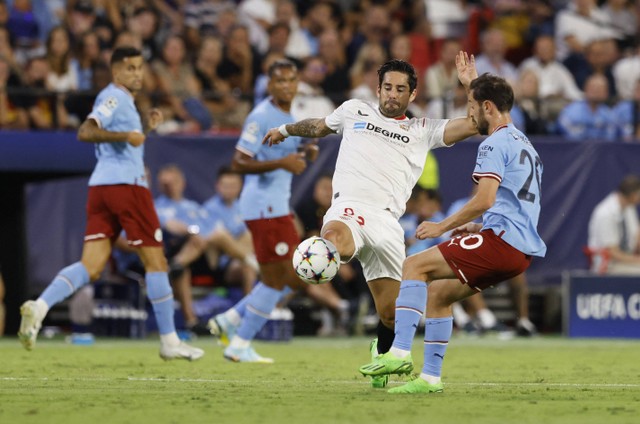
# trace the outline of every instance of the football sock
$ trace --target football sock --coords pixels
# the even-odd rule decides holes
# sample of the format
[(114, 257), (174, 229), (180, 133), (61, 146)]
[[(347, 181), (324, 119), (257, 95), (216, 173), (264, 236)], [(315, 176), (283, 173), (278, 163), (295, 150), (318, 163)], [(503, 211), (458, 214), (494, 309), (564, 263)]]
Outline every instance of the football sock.
[(169, 281), (168, 276), (166, 272), (148, 272), (145, 276), (147, 291), (147, 296), (151, 302), (158, 327), (160, 335), (166, 335), (171, 333), (175, 333), (174, 314), (174, 299), (172, 290)]
[(447, 317), (445, 318), (427, 318), (425, 322), (424, 357), (424, 366), (422, 372), (428, 376), (441, 377), (442, 364), (452, 332), (453, 324), (453, 317)]
[(39, 300), (44, 301), (49, 308), (68, 297), (81, 287), (90, 282), (89, 274), (82, 262), (77, 262), (62, 269), (40, 296)]
[(388, 352), (393, 342), (394, 338), (394, 330), (385, 326), (380, 320), (377, 327), (377, 334), (378, 342), (377, 347), (379, 355), (380, 354)]
[(401, 283), (399, 294), (396, 300), (395, 319), (395, 336), (392, 349), (395, 356), (404, 357), (410, 353), (412, 344), (418, 324), (423, 314), (426, 307), (427, 297), (427, 285), (424, 281), (414, 280), (403, 280)]
[[(242, 318), (245, 315), (247, 303), (252, 292), (256, 290), (261, 290), (264, 285), (262, 282), (258, 282), (254, 287), (250, 293), (245, 296), (239, 301), (231, 308), (224, 313), (225, 317), (231, 324), (235, 325), (239, 325)], [(293, 291), (289, 286), (285, 286), (281, 292), (281, 298), (277, 301), (279, 302), (287, 295)]]
[(260, 288), (252, 290), (246, 305), (246, 310), (236, 336), (244, 340), (252, 340), (258, 332), (265, 324), (269, 318), (272, 311), (280, 300), (282, 295), (282, 291), (270, 287), (263, 284)]

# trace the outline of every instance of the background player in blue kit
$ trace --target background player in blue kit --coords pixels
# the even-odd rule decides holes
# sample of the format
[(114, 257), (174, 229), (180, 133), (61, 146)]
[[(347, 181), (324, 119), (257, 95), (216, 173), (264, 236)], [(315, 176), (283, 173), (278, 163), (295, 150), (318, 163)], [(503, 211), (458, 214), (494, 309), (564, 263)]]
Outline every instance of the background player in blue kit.
[(134, 96), (142, 88), (144, 60), (139, 50), (127, 46), (115, 49), (111, 58), (113, 82), (99, 93), (92, 112), (78, 130), (78, 137), (81, 141), (95, 143), (97, 163), (89, 182), (89, 192), (87, 204), (87, 223), (81, 260), (61, 270), (37, 300), (25, 302), (21, 308), (22, 318), (18, 335), (23, 346), (29, 351), (33, 348), (43, 320), (50, 308), (63, 300), (88, 283), (98, 279), (110, 256), (113, 243), (123, 228), (126, 232), (128, 244), (136, 250), (146, 270), (145, 279), (148, 296), (152, 304), (161, 337), (160, 356), (165, 360), (178, 358), (194, 360), (203, 356), (204, 352), (180, 341), (176, 333), (174, 323), (173, 295), (167, 274), (167, 264), (162, 247), (162, 234), (145, 174), (143, 160), (145, 133), (156, 128), (164, 120), (159, 110), (151, 110), (143, 123), (134, 103)]
[[(536, 151), (525, 135), (513, 125), (509, 113), (514, 100), (513, 90), (503, 78), (485, 74), (471, 82), (468, 95), (469, 111), (481, 135), (490, 135), (479, 147), (473, 179), (478, 185), (478, 191), (459, 211), (439, 222), (422, 222), (415, 233), (419, 239), (434, 238), (453, 228), (453, 238), (405, 260), (400, 292), (396, 302), (395, 338), (391, 349), (359, 369), (365, 375), (409, 374), (414, 367), (410, 351), (418, 322), (426, 309), (424, 349), (424, 365), (421, 376), (402, 386), (390, 389), (390, 393), (425, 393), (442, 391), (441, 368), (452, 329), (451, 305), (488, 287), (518, 275), (528, 268), (533, 256), (545, 256), (546, 248), (536, 229), (539, 217), (542, 163)], [(483, 224), (471, 222), (482, 215)], [(472, 57), (468, 61), (470, 66), (474, 66)]]
[[(267, 321), (271, 312), (282, 297), (289, 291), (289, 287), (299, 287), (301, 283), (291, 265), (292, 254), (300, 240), (295, 227), (290, 205), (291, 185), (293, 174), (299, 174), (306, 169), (305, 153), (298, 151), (301, 141), (301, 137), (292, 137), (292, 143), (271, 148), (262, 145), (262, 138), (270, 128), (293, 120), (290, 113), (291, 103), (297, 91), (298, 73), (295, 64), (287, 60), (278, 60), (269, 67), (268, 74), (270, 79), (268, 86), (271, 96), (258, 104), (246, 119), (236, 150), (232, 165), (233, 169), (246, 174), (244, 186), (239, 201), (241, 213), (252, 235), (255, 253), (260, 267), (261, 280), (248, 296), (230, 310), (211, 319), (209, 324), (212, 334), (231, 336), (230, 345), (224, 350), (224, 357), (235, 362), (251, 362), (272, 363), (273, 359), (261, 357), (251, 346), (250, 342)], [(316, 156), (317, 146), (307, 145), (308, 156)]]

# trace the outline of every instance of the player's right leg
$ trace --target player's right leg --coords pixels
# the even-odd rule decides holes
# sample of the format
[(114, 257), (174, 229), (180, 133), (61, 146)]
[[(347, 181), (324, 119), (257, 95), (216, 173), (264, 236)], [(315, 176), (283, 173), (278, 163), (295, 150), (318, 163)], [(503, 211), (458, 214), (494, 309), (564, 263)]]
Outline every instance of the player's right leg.
[(30, 350), (35, 346), (37, 335), (44, 319), (50, 308), (68, 297), (83, 286), (97, 279), (104, 268), (111, 252), (111, 243), (109, 239), (104, 238), (99, 240), (88, 241), (84, 243), (81, 261), (68, 266), (60, 271), (36, 301), (26, 301), (20, 308), (22, 318), (18, 334), (19, 339), (25, 349)]

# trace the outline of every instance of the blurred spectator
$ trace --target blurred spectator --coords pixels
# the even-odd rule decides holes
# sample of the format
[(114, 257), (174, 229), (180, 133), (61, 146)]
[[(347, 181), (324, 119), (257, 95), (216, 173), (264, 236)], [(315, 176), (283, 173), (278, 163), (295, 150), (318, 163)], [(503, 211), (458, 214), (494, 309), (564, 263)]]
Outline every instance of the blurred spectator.
[(640, 203), (640, 178), (635, 175), (628, 175), (622, 180), (617, 189), (596, 205), (591, 215), (588, 230), (588, 246), (592, 253), (592, 271), (599, 272), (603, 271), (610, 274), (621, 274), (640, 275), (640, 222), (638, 218), (637, 208)]
[(360, 51), (364, 45), (379, 45), (384, 49), (388, 49), (390, 44), (390, 24), (389, 9), (383, 4), (375, 3), (364, 10), (364, 14), (357, 31), (353, 36), (347, 47), (348, 63), (355, 63), (356, 59), (360, 55)]
[(516, 85), (514, 88), (515, 102), (511, 112), (511, 116), (516, 127), (527, 134), (546, 134), (553, 128), (548, 128), (547, 120), (542, 118), (543, 113), (539, 93), (539, 80), (536, 73), (531, 70), (526, 70), (521, 73)]
[(92, 29), (97, 21), (97, 18), (93, 4), (90, 0), (69, 0), (67, 4), (67, 29), (69, 30), (71, 38), (74, 42), (80, 39), (81, 35)]
[(565, 59), (564, 64), (573, 76), (578, 87), (584, 90), (585, 83), (588, 77), (594, 74), (598, 74), (602, 75), (607, 79), (609, 94), (613, 98), (616, 93), (615, 80), (612, 70), (612, 65), (617, 58), (617, 44), (611, 39), (604, 39), (590, 42), (585, 47), (584, 55), (575, 54), (570, 56)]
[(46, 81), (47, 88), (58, 93), (66, 93), (70, 91), (74, 91), (78, 89), (78, 77), (75, 66), (71, 66), (71, 50), (69, 36), (64, 27), (59, 26), (52, 29), (48, 36), (46, 44), (47, 54), (47, 60), (49, 64), (49, 70)]
[(538, 79), (538, 86), (539, 97), (548, 101), (559, 101), (565, 104), (570, 101), (580, 100), (583, 95), (579, 88), (578, 88), (572, 75), (565, 66), (556, 60), (555, 43), (553, 37), (547, 35), (543, 35), (535, 39), (534, 48), (534, 55), (521, 63), (519, 70), (521, 74), (526, 71), (534, 71)]
[(614, 64), (612, 71), (613, 75), (614, 75), (618, 98), (623, 99), (632, 99), (636, 82), (640, 77), (640, 45), (636, 45), (635, 54), (631, 56), (623, 58)]
[(386, 50), (380, 44), (374, 43), (364, 43), (357, 54), (356, 59), (349, 71), (350, 80), (352, 89), (353, 88), (357, 87), (364, 81), (365, 65), (373, 64), (379, 66), (383, 64), (388, 58)]
[(426, 7), (426, 15), (431, 27), (432, 38), (437, 42), (441, 40), (452, 38), (461, 38), (467, 34), (467, 24), (469, 17), (468, 1), (463, 0), (424, 0)]
[(607, 15), (612, 27), (616, 29), (620, 35), (619, 41), (621, 49), (625, 50), (632, 47), (635, 43), (638, 27), (638, 17), (636, 9), (637, 3), (634, 5), (632, 1), (626, 0), (606, 0), (601, 8), (602, 12)]
[(184, 24), (183, 7), (187, 4), (188, 0), (173, 0), (169, 1), (165, 0), (152, 0), (153, 7), (159, 12), (163, 25), (168, 29), (170, 33), (183, 33), (184, 29)]
[(321, 0), (313, 3), (309, 8), (302, 21), (301, 26), (302, 32), (304, 35), (310, 48), (309, 55), (318, 55), (319, 43), (318, 39), (322, 33), (328, 29), (335, 28), (337, 27), (336, 21), (333, 16), (333, 11), (331, 3), (329, 1)]
[(245, 15), (257, 22), (265, 30), (269, 29), (276, 21), (276, 0), (241, 0), (238, 6), (238, 10)]
[(391, 40), (389, 48), (389, 57), (392, 59), (397, 59), (405, 61), (410, 63), (412, 54), (412, 46), (411, 39), (405, 34), (399, 34), (394, 36)]
[(150, 63), (158, 57), (156, 39), (159, 29), (159, 17), (156, 10), (146, 7), (142, 7), (134, 10), (133, 14), (128, 18), (126, 24), (127, 30), (138, 36), (142, 42), (142, 47), (141, 51), (145, 61)]
[(432, 98), (428, 105), (426, 113), (426, 117), (433, 119), (449, 119), (463, 116), (467, 116), (467, 107), (468, 105), (467, 92), (463, 85), (458, 82), (453, 91), (447, 91), (444, 96)]
[(275, 52), (280, 54), (284, 57), (286, 54), (286, 47), (288, 43), (290, 32), (289, 26), (283, 23), (276, 23), (268, 28), (269, 44), (268, 52)]
[(96, 97), (96, 93), (106, 87), (111, 81), (111, 69), (105, 62), (96, 62), (91, 68), (91, 74), (90, 89), (74, 93), (71, 95), (67, 96), (64, 104), (69, 116), (69, 120), (73, 122), (83, 122), (92, 110), (94, 102)]
[(527, 38), (529, 42), (543, 36), (554, 36), (554, 24), (555, 12), (551, 0), (527, 0), (528, 15), (530, 19)]
[(583, 54), (587, 45), (596, 40), (615, 38), (619, 34), (612, 28), (609, 16), (598, 8), (595, 0), (571, 0), (571, 2), (565, 9), (561, 10), (557, 13), (555, 24), (555, 31), (557, 54), (558, 60), (562, 61), (572, 54)]
[(31, 0), (15, 0), (9, 10), (9, 14), (6, 26), (11, 36), (17, 61), (21, 64), (25, 64), (30, 57), (44, 53), (44, 48), (40, 41), (40, 29), (33, 13)]
[(229, 82), (230, 86), (244, 96), (251, 96), (253, 92), (253, 87), (256, 77), (260, 71), (260, 66), (259, 55), (252, 47), (249, 42), (249, 35), (248, 30), (245, 26), (239, 25), (235, 25), (230, 30), (225, 39), (225, 48), (222, 62), (218, 68), (218, 72), (221, 77)]
[(12, 71), (10, 63), (0, 55), (0, 129), (28, 129), (29, 122), (26, 110), (15, 101), (16, 94), (11, 90), (20, 90), (20, 83), (18, 78)]
[(183, 122), (182, 129), (187, 131), (202, 130), (208, 130), (212, 124), (212, 119), (209, 111), (204, 105), (200, 96), (199, 85), (192, 68), (186, 58), (186, 52), (184, 42), (180, 36), (171, 35), (164, 42), (160, 59), (153, 62), (151, 66), (158, 80), (158, 87), (170, 109), (168, 116)]
[(450, 95), (458, 84), (458, 75), (455, 63), (456, 56), (462, 47), (458, 39), (447, 39), (442, 42), (439, 60), (427, 69), (425, 81), (426, 95), (430, 98), (436, 98)]
[(332, 113), (335, 108), (333, 103), (324, 93), (321, 86), (326, 74), (326, 65), (322, 59), (318, 56), (313, 56), (306, 59), (302, 69), (299, 75), (300, 81), (298, 85), (297, 93), (291, 105), (291, 114), (297, 120), (309, 118), (316, 118), (326, 116)]
[(186, 29), (185, 38), (190, 49), (198, 49), (201, 37), (208, 35), (216, 35), (216, 25), (219, 15), (222, 11), (235, 9), (235, 5), (233, 1), (229, 0), (188, 0), (184, 7), (184, 24)]
[(99, 39), (97, 35), (94, 31), (89, 31), (81, 36), (78, 43), (76, 57), (71, 59), (71, 67), (77, 76), (78, 82), (77, 90), (90, 90), (94, 89), (93, 82), (93, 70), (100, 60), (100, 50)]
[(506, 48), (505, 57), (512, 63), (518, 64), (526, 57), (530, 56), (530, 49), (525, 39), (528, 31), (530, 21), (528, 3), (529, 0), (497, 0), (492, 3), (494, 17), (491, 23), (491, 28), (497, 29), (501, 31), (504, 37)]
[[(253, 246), (250, 232), (248, 230), (241, 215), (239, 205), (239, 198), (243, 185), (243, 175), (224, 167), (218, 171), (215, 186), (216, 194), (206, 201), (202, 206), (207, 213), (210, 219), (214, 222), (219, 221), (235, 240), (248, 252), (253, 252)], [(234, 279), (231, 274), (239, 274), (244, 293), (249, 293), (257, 279), (256, 271), (252, 268), (238, 261), (228, 265), (226, 280), (230, 281)]]
[(47, 89), (46, 80), (50, 70), (48, 60), (44, 57), (34, 57), (27, 62), (24, 77), (24, 87), (27, 90), (22, 90), (19, 96), (16, 96), (16, 104), (26, 110), (29, 117), (30, 127), (34, 129), (45, 129), (64, 128), (67, 124), (67, 115), (61, 100)]
[(322, 87), (328, 97), (336, 104), (340, 104), (346, 100), (346, 94), (350, 88), (349, 74), (347, 66), (346, 51), (344, 44), (337, 30), (332, 28), (324, 31), (319, 38), (319, 56), (324, 60), (327, 67), (327, 71)]
[(194, 66), (194, 71), (202, 92), (202, 98), (212, 115), (216, 127), (229, 128), (240, 128), (250, 108), (250, 103), (235, 97), (228, 82), (221, 78), (217, 72), (218, 67), (222, 60), (222, 43), (219, 38), (212, 36), (205, 36), (201, 42)]
[(620, 101), (613, 109), (613, 116), (616, 121), (617, 131), (617, 136), (628, 142), (640, 140), (640, 78), (636, 82), (633, 92), (633, 97), (630, 99)]
[(11, 44), (10, 35), (8, 29), (5, 27), (0, 26), (0, 56), (10, 65), (11, 71), (15, 73), (19, 76), (21, 70), (21, 66), (16, 60), (13, 49)]
[(301, 29), (299, 16), (294, 2), (290, 0), (279, 0), (276, 5), (276, 22), (285, 24), (289, 27), (290, 32), (285, 52), (286, 56), (291, 57), (297, 60), (301, 60), (311, 55), (311, 43), (305, 32)]
[(611, 109), (606, 103), (609, 96), (606, 77), (598, 74), (588, 77), (585, 87), (585, 99), (580, 101), (575, 101), (564, 108), (561, 113), (558, 120), (559, 132), (571, 141), (581, 141), (592, 140), (611, 141), (615, 139), (616, 133), (616, 129), (615, 120)]
[(365, 61), (363, 67), (362, 82), (349, 92), (349, 97), (355, 99), (359, 99), (371, 102), (377, 102), (377, 91), (379, 82), (378, 71), (380, 64), (370, 61)]
[(489, 29), (482, 34), (481, 39), (481, 49), (482, 53), (476, 57), (476, 66), (479, 76), (487, 72), (505, 78), (512, 86), (517, 79), (517, 72), (514, 66), (509, 62), (505, 58), (507, 47), (503, 32), (497, 29)]

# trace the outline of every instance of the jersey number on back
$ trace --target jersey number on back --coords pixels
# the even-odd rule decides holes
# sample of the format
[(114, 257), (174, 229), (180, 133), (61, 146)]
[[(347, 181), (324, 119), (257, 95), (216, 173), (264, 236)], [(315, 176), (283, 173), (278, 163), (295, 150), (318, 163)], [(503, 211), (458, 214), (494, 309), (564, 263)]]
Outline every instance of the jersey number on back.
[(520, 164), (524, 166), (527, 162), (530, 169), (529, 174), (524, 184), (518, 192), (518, 198), (521, 200), (533, 203), (536, 199), (536, 194), (529, 192), (534, 175), (538, 186), (538, 193), (540, 193), (541, 187), (540, 174), (540, 170), (542, 163), (539, 157), (532, 158), (529, 152), (523, 149), (520, 155)]

